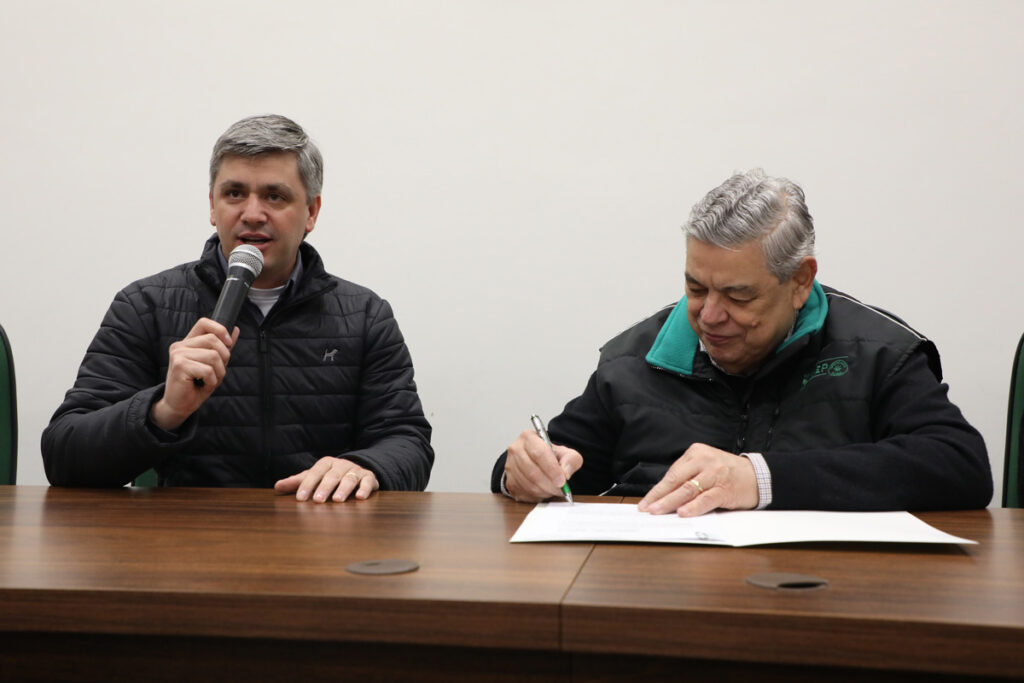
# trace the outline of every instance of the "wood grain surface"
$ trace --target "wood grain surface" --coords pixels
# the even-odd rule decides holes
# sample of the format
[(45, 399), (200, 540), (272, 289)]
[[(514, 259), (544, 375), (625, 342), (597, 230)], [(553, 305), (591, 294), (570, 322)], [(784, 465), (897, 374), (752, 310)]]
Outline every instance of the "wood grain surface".
[[(812, 543), (740, 548), (723, 547), (598, 544), (563, 602), (563, 645), (569, 651), (692, 658), (1014, 677), (1024, 675), (1024, 510), (996, 509), (964, 512), (920, 514), (920, 518), (944, 531), (980, 542), (976, 545)], [(764, 572), (794, 572), (828, 579), (828, 587), (805, 590), (770, 590), (749, 585), (745, 577)]]
[[(365, 680), (620, 681), (624, 679), (663, 680), (913, 680), (1024, 677), (1024, 509), (921, 514), (922, 519), (949, 533), (979, 541), (978, 545), (812, 543), (741, 548), (652, 544), (507, 543), (531, 507), (491, 494), (380, 492), (367, 501), (319, 505), (257, 489), (148, 489), (80, 490), (25, 486), (0, 487), (0, 680), (113, 680), (130, 670), (149, 680), (284, 680), (333, 677), (340, 672)], [(802, 591), (774, 591), (749, 585), (745, 578), (762, 572), (795, 572), (827, 578), (828, 587)], [(389, 577), (347, 573), (347, 564), (393, 558), (416, 561), (419, 570)]]
[[(55, 631), (448, 644), (558, 650), (559, 604), (590, 549), (586, 544), (524, 545), (507, 542), (529, 509), (494, 495), (381, 492), (367, 500), (342, 504), (315, 504), (257, 489), (149, 489), (81, 490), (21, 486), (0, 488), (0, 631)], [(420, 564), (418, 571), (390, 576), (364, 576), (345, 571), (349, 563), (389, 558), (410, 559)]]

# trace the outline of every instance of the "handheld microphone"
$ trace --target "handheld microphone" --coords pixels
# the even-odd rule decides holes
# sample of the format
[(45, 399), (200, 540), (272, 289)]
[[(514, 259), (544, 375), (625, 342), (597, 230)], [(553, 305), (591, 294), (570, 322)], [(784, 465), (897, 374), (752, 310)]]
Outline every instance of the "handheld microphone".
[(233, 249), (228, 258), (228, 274), (213, 312), (210, 318), (222, 325), (231, 333), (251, 285), (262, 271), (264, 261), (263, 256), (259, 249), (251, 245), (244, 244)]
[[(262, 270), (264, 262), (262, 252), (254, 246), (244, 244), (233, 249), (228, 258), (228, 274), (210, 319), (223, 325), (231, 334), (252, 282), (257, 278)], [(198, 388), (204, 387), (203, 379), (193, 378), (194, 385)]]

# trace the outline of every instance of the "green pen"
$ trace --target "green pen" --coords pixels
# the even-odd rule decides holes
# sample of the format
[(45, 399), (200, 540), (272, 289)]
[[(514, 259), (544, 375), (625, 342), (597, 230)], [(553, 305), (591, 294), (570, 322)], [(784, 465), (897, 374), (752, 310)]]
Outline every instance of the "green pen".
[[(536, 432), (545, 442), (551, 451), (553, 456), (555, 455), (552, 444), (542, 421), (537, 414), (531, 415), (531, 421)], [(573, 504), (573, 497), (567, 481), (562, 485), (561, 489), (568, 503), (571, 505)]]

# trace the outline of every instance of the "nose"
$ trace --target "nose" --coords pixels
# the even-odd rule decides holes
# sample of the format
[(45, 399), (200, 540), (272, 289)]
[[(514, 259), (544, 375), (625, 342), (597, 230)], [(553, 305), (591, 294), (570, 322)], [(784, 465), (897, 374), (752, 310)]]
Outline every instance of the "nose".
[(709, 292), (705, 299), (700, 312), (700, 321), (706, 326), (712, 326), (719, 325), (727, 321), (728, 315), (720, 296), (713, 292)]
[(261, 225), (267, 222), (266, 213), (260, 200), (259, 196), (255, 193), (251, 193), (247, 198), (243, 207), (241, 218), (242, 222), (248, 225)]

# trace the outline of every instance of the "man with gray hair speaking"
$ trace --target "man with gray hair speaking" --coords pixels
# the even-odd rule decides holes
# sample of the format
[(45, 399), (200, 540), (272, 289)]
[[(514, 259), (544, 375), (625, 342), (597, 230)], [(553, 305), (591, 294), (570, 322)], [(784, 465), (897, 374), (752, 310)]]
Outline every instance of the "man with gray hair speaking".
[[(323, 163), (320, 152), (299, 125), (281, 115), (255, 116), (234, 123), (216, 142), (210, 164), (210, 221), (217, 231), (206, 243), (201, 258), (136, 282), (117, 294), (85, 356), (76, 381), (42, 435), (42, 453), (49, 482), (69, 486), (122, 486), (153, 467), (162, 486), (274, 487), (279, 492), (319, 502), (366, 498), (378, 489), (424, 490), (433, 462), (430, 433), (414, 383), (412, 361), (388, 303), (368, 289), (328, 274), (317, 251), (306, 240), (320, 213)], [(260, 251), (262, 263), (232, 330), (210, 318), (228, 275), (228, 255), (239, 246)]]
[(682, 300), (618, 335), (603, 347), (597, 368), (582, 395), (570, 401), (549, 426), (551, 449), (534, 431), (524, 431), (495, 463), (491, 488), (528, 503), (557, 497), (568, 479), (573, 493), (642, 496), (640, 510), (694, 516), (718, 509), (911, 510), (982, 508), (992, 499), (993, 481), (983, 439), (948, 399), (936, 346), (897, 317), (818, 283), (813, 224), (799, 185), (755, 170), (730, 177), (695, 206), (686, 227), (685, 295)]

